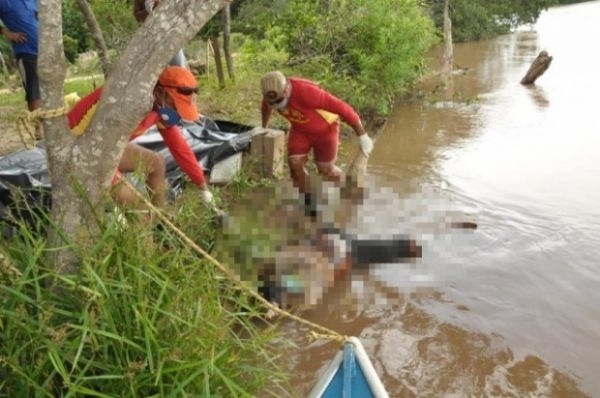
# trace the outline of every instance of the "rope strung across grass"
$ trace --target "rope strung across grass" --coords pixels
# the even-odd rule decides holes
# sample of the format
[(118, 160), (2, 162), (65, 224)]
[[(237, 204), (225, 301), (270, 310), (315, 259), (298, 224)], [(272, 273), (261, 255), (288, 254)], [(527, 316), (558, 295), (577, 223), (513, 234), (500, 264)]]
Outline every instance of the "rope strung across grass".
[(25, 111), (16, 119), (17, 129), (22, 142), (27, 149), (31, 149), (41, 137), (36, 136), (36, 129), (41, 125), (42, 119), (47, 119), (61, 116), (67, 114), (67, 110), (64, 106), (56, 109), (44, 110), (38, 108), (32, 111)]
[(315, 329), (320, 330), (326, 334), (319, 334), (313, 331), (309, 334), (313, 340), (326, 339), (343, 342), (350, 338), (341, 334), (331, 329), (300, 317), (289, 312), (275, 305), (267, 300), (255, 291), (241, 282), (239, 277), (228, 267), (220, 262), (200, 247), (166, 217), (163, 212), (148, 201), (146, 197), (126, 179), (122, 179), (122, 182), (135, 193), (162, 222), (166, 225), (179, 237), (195, 251), (200, 254), (218, 268), (222, 272), (243, 289), (265, 306), (268, 310), (291, 319)]

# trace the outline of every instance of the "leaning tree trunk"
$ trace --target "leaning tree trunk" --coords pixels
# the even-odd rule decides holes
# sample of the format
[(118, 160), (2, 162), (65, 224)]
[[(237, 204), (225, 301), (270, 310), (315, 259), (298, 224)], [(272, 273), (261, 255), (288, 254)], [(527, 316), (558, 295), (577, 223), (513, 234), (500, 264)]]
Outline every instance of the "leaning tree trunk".
[(91, 33), (97, 49), (103, 73), (105, 78), (108, 77), (110, 70), (110, 62), (108, 54), (108, 50), (101, 29), (87, 0), (76, 0), (82, 13), (83, 13), (85, 19), (88, 27)]
[[(77, 137), (69, 133), (65, 117), (57, 117), (44, 120), (46, 148), (52, 188), (52, 204), (51, 215), (56, 229), (51, 230), (48, 239), (48, 247), (53, 257), (49, 259), (61, 274), (70, 274), (78, 270), (75, 256), (69, 248), (70, 243), (77, 243), (84, 253), (86, 245), (92, 243), (98, 231), (94, 227), (94, 212), (102, 213), (104, 198), (129, 136), (146, 113), (151, 109), (152, 91), (159, 74), (172, 55), (197, 33), (201, 27), (219, 11), (227, 0), (179, 0), (170, 2), (163, 2), (137, 31), (107, 80), (95, 112), (85, 133)], [(57, 109), (63, 106), (63, 84), (66, 72), (62, 40), (62, 2), (58, 0), (40, 0), (40, 52), (38, 62), (43, 110)]]
[(538, 78), (547, 70), (550, 65), (552, 61), (553, 57), (548, 55), (547, 51), (541, 51), (531, 65), (527, 73), (522, 79), (520, 83), (524, 85), (534, 84), (537, 78)]
[(227, 4), (222, 11), (222, 20), (223, 42), (223, 47), (224, 55), (226, 62), (228, 73), (231, 80), (235, 81), (235, 76), (230, 41), (231, 43), (231, 19), (230, 4)]

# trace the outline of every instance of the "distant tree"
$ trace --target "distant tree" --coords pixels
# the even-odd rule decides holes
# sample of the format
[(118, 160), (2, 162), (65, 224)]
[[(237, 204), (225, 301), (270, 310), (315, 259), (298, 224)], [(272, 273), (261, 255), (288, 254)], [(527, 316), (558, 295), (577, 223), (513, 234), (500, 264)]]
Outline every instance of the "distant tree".
[[(231, 23), (231, 10), (228, 3), (219, 13), (219, 17), (213, 19), (207, 23), (199, 33), (198, 36), (209, 43), (212, 52), (219, 84), (220, 88), (225, 86), (225, 74), (223, 66), (223, 57), (224, 55), (226, 61), (229, 77), (234, 80), (233, 61), (230, 45)], [(221, 35), (222, 40), (223, 56), (221, 55)]]
[(223, 49), (229, 76), (233, 80), (235, 80), (235, 76), (231, 46), (231, 5), (227, 4), (221, 12), (222, 16)]
[(84, 17), (96, 47), (104, 76), (107, 77), (110, 70), (110, 63), (107, 46), (101, 29), (93, 12), (87, 0), (76, 0), (81, 12)]
[[(65, 0), (62, 11), (64, 43), (65, 47), (65, 55), (70, 62), (74, 62), (77, 58), (78, 54), (88, 51), (92, 42), (90, 33), (83, 16), (78, 7), (75, 0)], [(73, 43), (69, 47), (67, 46), (69, 41)]]
[(443, 27), (443, 40), (444, 46), (441, 70), (440, 71), (440, 76), (443, 82), (447, 94), (452, 95), (452, 78), (454, 58), (453, 51), (452, 26), (449, 10), (450, 4), (450, 0), (444, 0), (444, 9), (443, 18), (444, 22)]
[[(534, 23), (538, 18), (541, 12), (551, 6), (557, 4), (558, 0), (499, 0), (495, 1), (481, 0), (452, 0), (450, 12), (453, 28), (453, 35), (454, 41), (459, 42), (478, 40), (492, 37), (509, 32), (520, 25)], [(430, 6), (431, 14), (438, 28), (443, 29), (443, 14), (444, 0), (426, 0)]]
[(90, 1), (88, 0), (103, 34), (106, 44), (109, 49), (116, 50), (117, 53), (121, 53), (128, 44), (139, 26), (138, 22), (132, 16), (132, 0), (96, 0)]

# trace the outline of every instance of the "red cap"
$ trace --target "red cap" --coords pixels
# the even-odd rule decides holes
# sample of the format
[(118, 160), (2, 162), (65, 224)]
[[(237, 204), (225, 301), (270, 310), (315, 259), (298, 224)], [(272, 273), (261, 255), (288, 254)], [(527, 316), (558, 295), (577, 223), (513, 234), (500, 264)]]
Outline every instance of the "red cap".
[(193, 94), (198, 90), (197, 82), (193, 74), (186, 68), (178, 66), (167, 66), (158, 77), (158, 84), (163, 87), (174, 101), (177, 112), (181, 118), (190, 121), (195, 121), (199, 119), (199, 114)]

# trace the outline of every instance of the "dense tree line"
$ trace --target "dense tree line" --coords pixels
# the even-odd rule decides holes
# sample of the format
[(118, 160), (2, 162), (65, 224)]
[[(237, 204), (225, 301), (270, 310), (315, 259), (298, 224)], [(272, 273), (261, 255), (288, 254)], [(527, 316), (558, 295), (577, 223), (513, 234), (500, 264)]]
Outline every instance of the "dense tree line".
[[(492, 2), (485, 0), (450, 0), (451, 8), (454, 40), (458, 42), (482, 39), (506, 33), (518, 25), (535, 22), (541, 11), (553, 5), (579, 3), (587, 0), (501, 0)], [(285, 32), (297, 33), (306, 26), (306, 20), (312, 20), (318, 25), (331, 19), (322, 13), (337, 7), (339, 2), (346, 13), (361, 7), (361, 1), (309, 0), (302, 2), (295, 0), (233, 0), (232, 5), (232, 16), (234, 20), (234, 32), (248, 34), (258, 38), (265, 37), (265, 27), (277, 27)], [(131, 13), (132, 7), (131, 0), (100, 0), (89, 2), (101, 26), (109, 48), (121, 48), (138, 26)], [(65, 52), (68, 60), (73, 63), (78, 54), (93, 48), (92, 40), (75, 0), (64, 0), (63, 5), (63, 15)], [(428, 15), (432, 18), (438, 28), (441, 28), (443, 0), (426, 0), (422, 3), (429, 9)], [(300, 52), (308, 50), (301, 47), (316, 34), (313, 29), (309, 29), (298, 43), (296, 50)], [(210, 36), (218, 27), (218, 23), (213, 23), (205, 28), (203, 36)], [(1, 40), (0, 51), (6, 55), (10, 53), (8, 42)], [(344, 18), (341, 10), (336, 10), (337, 17), (345, 21), (353, 15), (348, 15)], [(288, 45), (298, 38), (297, 34), (286, 39)], [(374, 7), (386, 7), (386, 4), (373, 4)], [(388, 4), (387, 9), (393, 12), (392, 4)], [(309, 13), (301, 15), (301, 11)]]
[[(541, 12), (551, 6), (558, 4), (557, 0), (498, 0), (494, 1), (482, 0), (450, 0), (450, 11), (453, 29), (452, 34), (455, 42), (472, 41), (494, 37), (511, 31), (520, 25), (534, 23), (538, 18)], [(438, 27), (442, 27), (443, 0), (428, 0), (430, 7), (431, 16)]]
[[(232, 32), (239, 38), (236, 43), (244, 43), (245, 56), (260, 61), (261, 53), (267, 48), (281, 55), (259, 65), (265, 68), (282, 68), (290, 66), (309, 77), (314, 77), (361, 108), (370, 108), (377, 112), (385, 112), (390, 98), (407, 88), (423, 70), (425, 51), (441, 38), (443, 0), (235, 0), (231, 2)], [(543, 10), (553, 5), (575, 2), (570, 0), (450, 0), (453, 40), (457, 42), (483, 39), (506, 33), (520, 25), (535, 22)], [(132, 0), (98, 0), (89, 3), (93, 10), (102, 29), (108, 47), (116, 54), (120, 53), (138, 26), (132, 14)], [(63, 6), (64, 43), (67, 60), (73, 62), (78, 54), (92, 49), (94, 44), (75, 0), (64, 0)], [(220, 18), (218, 14), (197, 36), (205, 40), (220, 34)], [(373, 99), (372, 92), (380, 93), (378, 98)]]

